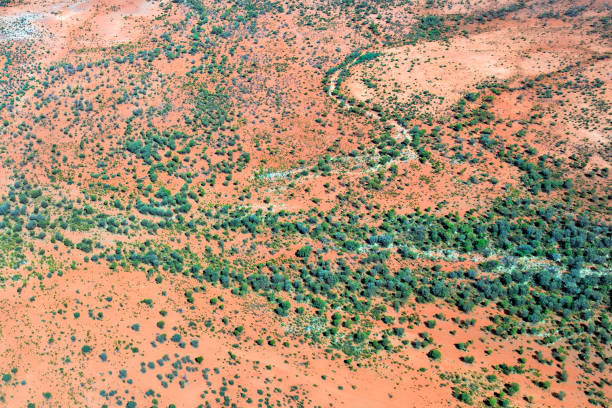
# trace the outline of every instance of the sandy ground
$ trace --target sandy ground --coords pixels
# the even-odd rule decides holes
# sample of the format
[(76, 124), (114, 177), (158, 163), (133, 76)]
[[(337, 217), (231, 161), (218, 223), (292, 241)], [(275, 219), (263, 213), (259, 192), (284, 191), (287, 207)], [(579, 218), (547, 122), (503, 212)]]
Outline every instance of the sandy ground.
[[(428, 209), (441, 214), (486, 211), (492, 200), (510, 191), (520, 192), (520, 172), (469, 139), (487, 127), (510, 144), (530, 147), (567, 159), (578, 154), (587, 161), (585, 169), (571, 170), (574, 176), (610, 165), (610, 102), (611, 59), (592, 60), (594, 56), (610, 55), (610, 44), (582, 25), (556, 18), (536, 19), (543, 6), (539, 2), (509, 18), (471, 26), (469, 36), (454, 36), (448, 43), (422, 42), (415, 45), (384, 45), (382, 37), (373, 48), (383, 53), (377, 60), (350, 67), (350, 75), (340, 89), (364, 104), (378, 103), (389, 109), (413, 104), (415, 95), (430, 104), (414, 104), (427, 118), (414, 119), (430, 138), (438, 125), (440, 150), (431, 152), (440, 167), (418, 160), (413, 149), (383, 166), (371, 140), (384, 134), (381, 116), (370, 109), (362, 116), (347, 114), (330, 89), (323, 91), (324, 73), (341, 63), (346, 55), (369, 44), (370, 24), (321, 5), (319, 13), (269, 13), (259, 17), (256, 31), (242, 26), (227, 37), (213, 37), (213, 26), (232, 26), (222, 15), (236, 8), (214, 2), (205, 6), (222, 8), (202, 30), (214, 40), (194, 55), (104, 65), (103, 60), (157, 47), (161, 36), (172, 31), (174, 44), (188, 45), (192, 27), (171, 31), (186, 19), (186, 7), (142, 0), (42, 1), (23, 2), (0, 10), (0, 64), (6, 68), (0, 90), (11, 94), (10, 109), (2, 110), (0, 194), (7, 195), (15, 169), (27, 173), (28, 180), (43, 186), (46, 197), (84, 203), (119, 218), (126, 214), (109, 203), (133, 204), (149, 180), (149, 165), (125, 154), (125, 142), (147, 128), (188, 131), (197, 143), (174, 175), (162, 172), (151, 188), (167, 187), (175, 194), (185, 184), (184, 173), (190, 172), (202, 195), (188, 217), (228, 204), (245, 203), (255, 210), (271, 208), (293, 211), (355, 211), (374, 224), (379, 211), (395, 208), (399, 214)], [(416, 317), (401, 324), (407, 341), (419, 340), (427, 330), (444, 357), (433, 363), (425, 350), (408, 346), (400, 353), (381, 353), (358, 361), (345, 362), (347, 355), (297, 334), (316, 324), (315, 310), (283, 319), (274, 314), (274, 306), (258, 295), (238, 296), (219, 286), (208, 285), (189, 302), (184, 294), (196, 286), (195, 281), (161, 270), (159, 283), (143, 269), (109, 267), (108, 261), (86, 262), (82, 252), (53, 244), (48, 237), (24, 248), (27, 263), (17, 270), (4, 270), (0, 301), (0, 374), (12, 374), (2, 379), (0, 406), (113, 406), (134, 400), (139, 406), (192, 407), (205, 402), (222, 407), (224, 393), (239, 406), (271, 405), (317, 407), (436, 407), (461, 405), (452, 394), (451, 373), (480, 396), (500, 394), (506, 383), (519, 382), (522, 391), (512, 399), (512, 406), (568, 407), (587, 406), (586, 385), (599, 381), (600, 373), (586, 374), (574, 350), (564, 363), (543, 364), (530, 357), (539, 350), (549, 359), (552, 351), (527, 334), (502, 341), (483, 330), (498, 311), (489, 304), (464, 315), (448, 304), (408, 304), (399, 311), (387, 310), (393, 317)], [(210, 93), (221, 85), (230, 97), (232, 120), (219, 134), (236, 137), (237, 146), (215, 146), (204, 129), (185, 126), (185, 117), (191, 115), (200, 80)], [(135, 232), (120, 236), (94, 227), (88, 231), (65, 231), (72, 242), (90, 237), (105, 247), (155, 240), (179, 249), (187, 241), (195, 253), (222, 252), (216, 241), (190, 236), (181, 231)], [(496, 120), (462, 132), (452, 130), (450, 108), (484, 81), (496, 79), (511, 87), (488, 102)], [(251, 234), (228, 232), (225, 246), (237, 248), (231, 262), (288, 262), (306, 241), (278, 242), (275, 235), (261, 236), (256, 250), (244, 246)], [(416, 16), (437, 12), (444, 15), (501, 8), (512, 1), (458, 1), (433, 8), (429, 2), (417, 2), (415, 10), (399, 5), (378, 10), (380, 14), (402, 14), (393, 34), (407, 33)], [(546, 74), (543, 81), (554, 89), (582, 77), (607, 84), (587, 100), (579, 87), (545, 99), (521, 84)], [(517, 364), (520, 346), (530, 358), (526, 375), (501, 375), (495, 384), (485, 379), (498, 363)], [(221, 171), (214, 187), (208, 176), (244, 152), (250, 153), (251, 161), (226, 184)], [(607, 201), (608, 179), (582, 180), (584, 185), (602, 192), (602, 201)], [(422, 259), (413, 263), (391, 261), (393, 269), (431, 267), (434, 261)], [(170, 163), (184, 146), (158, 149), (162, 163)], [(386, 129), (395, 140), (402, 141), (409, 130), (395, 122)], [(471, 163), (451, 159), (455, 145), (479, 160)], [(364, 179), (383, 172), (381, 190), (365, 189)], [(444, 261), (445, 268), (473, 268), (474, 261)], [(332, 164), (330, 172), (310, 171), (326, 156)], [(134, 114), (142, 107), (168, 111), (164, 115)], [(367, 324), (378, 333), (389, 327), (366, 316)], [(563, 368), (569, 372), (567, 384), (554, 380)], [(542, 378), (554, 382), (550, 391), (536, 386)], [(80, 98), (93, 108), (73, 113)], [(586, 64), (563, 75), (562, 69), (579, 61)], [(379, 206), (354, 208), (361, 198)], [(457, 343), (471, 341), (469, 352), (458, 350)], [(563, 390), (568, 394), (563, 403), (551, 393)], [(471, 328), (453, 320), (477, 319)], [(30, 87), (22, 92), (13, 92), (27, 79)], [(434, 330), (419, 322), (436, 318)], [(592, 15), (598, 17), (603, 5), (595, 2)], [(460, 360), (468, 354), (476, 358), (471, 365)], [(389, 165), (396, 165), (397, 177), (390, 177)], [(602, 391), (610, 396), (610, 386), (600, 382)], [(67, 69), (89, 64), (92, 69)], [(601, 122), (584, 124), (595, 116)], [(134, 128), (128, 136), (128, 119)]]

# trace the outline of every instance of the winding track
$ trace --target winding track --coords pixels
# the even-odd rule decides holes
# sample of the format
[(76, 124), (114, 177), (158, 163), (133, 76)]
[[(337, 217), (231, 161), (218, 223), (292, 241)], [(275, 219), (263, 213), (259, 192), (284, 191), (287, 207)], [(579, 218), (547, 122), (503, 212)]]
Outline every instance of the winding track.
[[(343, 70), (338, 70), (334, 72), (330, 78), (330, 83), (328, 91), (328, 96), (336, 100), (343, 107), (347, 106), (352, 107), (353, 105), (349, 101), (345, 100), (335, 97), (333, 93), (337, 86), (337, 82), (340, 74)], [(393, 123), (393, 125), (396, 130), (396, 134), (394, 137), (397, 139), (405, 138), (409, 138), (409, 131), (394, 119), (390, 119)], [(380, 114), (372, 109), (368, 109), (366, 113), (368, 117), (376, 119), (380, 119)], [(349, 70), (351, 66), (355, 65), (361, 54), (356, 57), (349, 63), (346, 65), (345, 69)], [(417, 158), (416, 154), (412, 150), (412, 154), (414, 154), (414, 158)]]
[[(259, 179), (266, 180), (272, 181), (285, 178), (309, 169), (311, 168), (305, 166), (297, 168), (277, 171), (259, 175)], [(337, 84), (341, 70), (337, 70), (330, 78), (330, 82), (328, 92), (328, 96), (336, 101), (340, 105), (344, 107), (349, 107), (353, 106), (349, 101), (336, 97), (333, 92), (337, 88)], [(394, 119), (389, 119), (393, 124), (395, 131), (395, 135), (393, 136), (396, 140), (400, 139), (409, 139), (410, 135), (409, 131)], [(415, 160), (419, 157), (412, 148), (408, 148), (404, 153), (402, 158), (391, 159), (387, 164), (391, 164)], [(379, 164), (370, 168), (341, 172), (345, 175), (370, 173), (378, 170), (383, 165)], [(381, 119), (380, 114), (372, 109), (366, 110), (366, 116), (376, 120)], [(359, 55), (346, 65), (345, 69), (350, 69), (351, 66), (355, 65), (361, 55)], [(360, 162), (370, 159), (377, 159), (373, 156), (367, 157), (363, 156), (353, 159)]]

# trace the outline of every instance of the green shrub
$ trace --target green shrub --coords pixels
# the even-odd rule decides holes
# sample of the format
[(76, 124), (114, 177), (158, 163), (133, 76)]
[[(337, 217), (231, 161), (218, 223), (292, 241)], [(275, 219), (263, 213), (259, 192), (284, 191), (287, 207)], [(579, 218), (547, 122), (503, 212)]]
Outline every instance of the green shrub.
[(433, 349), (429, 351), (428, 356), (431, 359), (436, 361), (441, 359), (442, 355), (442, 353), (437, 349)]

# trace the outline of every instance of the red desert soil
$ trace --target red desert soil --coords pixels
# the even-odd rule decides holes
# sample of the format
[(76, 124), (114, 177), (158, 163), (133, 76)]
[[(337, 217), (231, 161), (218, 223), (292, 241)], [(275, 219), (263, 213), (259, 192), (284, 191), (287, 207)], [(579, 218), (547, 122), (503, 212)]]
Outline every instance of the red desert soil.
[[(0, 1), (0, 135), (0, 407), (348, 407), (352, 408), (473, 406), (568, 407), (610, 405), (609, 282), (580, 292), (570, 271), (577, 263), (584, 282), (609, 275), (609, 247), (612, 74), (609, 4), (599, 1), (418, 1), (326, 2), (90, 0), (86, 1)], [(484, 296), (477, 291), (496, 279), (506, 285), (502, 296)], [(562, 231), (545, 207), (566, 210), (572, 217)], [(550, 293), (534, 283), (538, 272), (553, 270)], [(585, 212), (599, 223), (585, 233), (569, 234), (586, 223), (578, 212)], [(552, 305), (550, 312), (533, 303), (544, 298)], [(523, 236), (536, 237), (538, 245), (522, 245)], [(561, 243), (552, 252), (551, 235)]]

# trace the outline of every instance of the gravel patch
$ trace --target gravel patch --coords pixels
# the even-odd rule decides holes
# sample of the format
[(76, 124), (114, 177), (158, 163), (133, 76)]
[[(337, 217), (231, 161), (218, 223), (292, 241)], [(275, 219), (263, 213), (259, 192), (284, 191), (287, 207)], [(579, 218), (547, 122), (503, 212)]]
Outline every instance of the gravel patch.
[(0, 16), (0, 42), (20, 41), (40, 38), (43, 33), (42, 29), (34, 24), (34, 21), (44, 16), (41, 14), (26, 12), (20, 14), (5, 16)]

